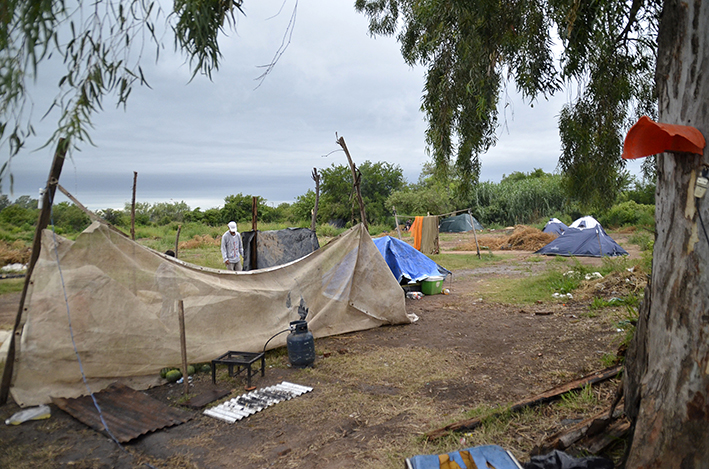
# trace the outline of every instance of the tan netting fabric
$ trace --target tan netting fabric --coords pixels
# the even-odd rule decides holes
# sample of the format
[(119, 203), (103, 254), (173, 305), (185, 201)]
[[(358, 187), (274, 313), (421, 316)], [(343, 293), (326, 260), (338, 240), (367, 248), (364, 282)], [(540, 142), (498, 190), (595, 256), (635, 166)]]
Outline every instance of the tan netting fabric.
[[(22, 320), (23, 328), (17, 355), (11, 393), (20, 406), (36, 405), (49, 402), (51, 397), (76, 397), (87, 393), (72, 342), (71, 331), (92, 391), (97, 391), (117, 380), (136, 388), (145, 388), (156, 382), (161, 368), (181, 364), (178, 300), (183, 300), (188, 358), (189, 363), (207, 362), (230, 350), (252, 352), (261, 351), (269, 338), (299, 318), (297, 311), (302, 298), (308, 310), (308, 327), (316, 338), (415, 320), (415, 316), (407, 315), (402, 291), (365, 229), (358, 225), (307, 257), (280, 267), (239, 273), (193, 266), (146, 248), (95, 222), (73, 242), (47, 231), (43, 233), (41, 256), (34, 270)], [(281, 334), (269, 343), (269, 349), (285, 345), (287, 334)]]

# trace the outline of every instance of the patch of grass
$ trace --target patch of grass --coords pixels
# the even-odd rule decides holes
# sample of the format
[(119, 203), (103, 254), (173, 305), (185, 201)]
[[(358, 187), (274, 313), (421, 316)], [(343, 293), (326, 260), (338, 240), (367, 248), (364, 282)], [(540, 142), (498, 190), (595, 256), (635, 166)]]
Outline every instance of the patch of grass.
[(621, 298), (612, 298), (607, 300), (602, 298), (594, 297), (589, 307), (592, 310), (596, 310), (611, 307), (626, 306), (630, 306), (637, 307), (640, 301), (637, 295), (631, 295)]
[(598, 404), (598, 398), (595, 394), (592, 387), (590, 385), (586, 385), (580, 391), (572, 391), (561, 395), (561, 399), (558, 405), (562, 408), (572, 412), (583, 413), (590, 407), (592, 407)]
[(545, 272), (532, 276), (520, 278), (504, 278), (491, 280), (481, 292), (482, 296), (488, 301), (510, 304), (531, 304), (541, 301), (547, 302), (552, 300), (552, 295), (556, 293), (565, 294), (573, 292), (581, 283), (583, 276), (576, 271), (564, 271), (554, 268)]
[(0, 280), (0, 295), (16, 292), (21, 292), (24, 286), (25, 278), (12, 278), (10, 279), (6, 279)]
[(651, 251), (654, 245), (654, 238), (649, 233), (642, 231), (644, 232), (637, 232), (630, 236), (628, 240), (629, 243), (637, 245), (643, 251)]
[(460, 270), (474, 268), (483, 264), (498, 263), (514, 257), (513, 255), (494, 255), (487, 253), (481, 252), (481, 258), (477, 258), (477, 254), (441, 254), (427, 256), (438, 264), (450, 270)]

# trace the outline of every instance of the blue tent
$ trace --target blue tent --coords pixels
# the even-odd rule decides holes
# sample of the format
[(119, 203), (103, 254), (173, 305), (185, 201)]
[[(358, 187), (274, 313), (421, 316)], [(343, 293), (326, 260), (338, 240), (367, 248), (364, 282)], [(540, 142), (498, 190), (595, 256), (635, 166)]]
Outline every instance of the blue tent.
[(387, 236), (372, 239), (387, 263), (394, 276), (400, 284), (407, 283), (416, 283), (427, 278), (445, 276), (451, 273), (451, 272), (437, 264), (425, 255), (407, 243), (396, 238)]
[(545, 233), (552, 233), (560, 235), (568, 228), (568, 226), (556, 218), (551, 218), (544, 227), (542, 231)]
[(557, 238), (536, 252), (536, 254), (590, 257), (599, 257), (628, 255), (628, 253), (609, 236), (604, 230), (600, 224), (597, 224), (590, 228), (579, 228), (569, 227)]

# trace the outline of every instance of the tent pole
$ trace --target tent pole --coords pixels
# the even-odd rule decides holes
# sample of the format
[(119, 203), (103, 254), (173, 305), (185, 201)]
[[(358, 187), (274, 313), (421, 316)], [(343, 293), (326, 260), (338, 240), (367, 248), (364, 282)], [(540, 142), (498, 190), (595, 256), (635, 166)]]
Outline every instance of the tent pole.
[(66, 139), (61, 138), (57, 145), (42, 202), (42, 206), (37, 223), (30, 259), (27, 270), (18, 310), (10, 339), (9, 346), (0, 386), (0, 405), (7, 404), (13, 371), (16, 349), (15, 339), (20, 326), (26, 296), (30, 283), (32, 272), (40, 254), (41, 246), (42, 232), (49, 224), (54, 197), (65, 158), (69, 143)]

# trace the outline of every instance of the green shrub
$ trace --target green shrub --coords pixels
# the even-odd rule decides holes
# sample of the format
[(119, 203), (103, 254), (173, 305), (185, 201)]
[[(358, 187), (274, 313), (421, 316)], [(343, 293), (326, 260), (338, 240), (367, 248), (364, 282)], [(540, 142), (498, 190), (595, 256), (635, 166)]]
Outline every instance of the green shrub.
[(598, 217), (599, 222), (605, 227), (640, 226), (654, 226), (654, 218), (655, 206), (639, 204), (631, 200), (615, 205), (604, 214)]

